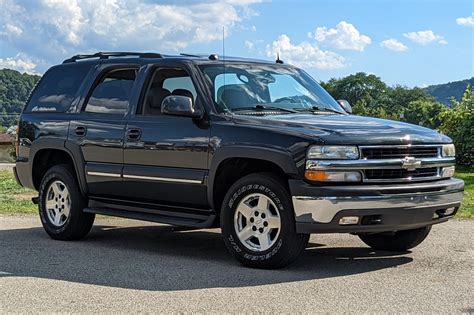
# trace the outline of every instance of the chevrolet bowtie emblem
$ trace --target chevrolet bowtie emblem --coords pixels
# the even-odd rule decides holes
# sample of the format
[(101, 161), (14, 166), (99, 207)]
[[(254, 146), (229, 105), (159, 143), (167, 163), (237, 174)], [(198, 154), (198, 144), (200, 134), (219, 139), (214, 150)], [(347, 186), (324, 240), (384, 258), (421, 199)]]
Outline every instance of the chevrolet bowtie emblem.
[(420, 167), (421, 167), (421, 161), (416, 159), (415, 157), (405, 157), (402, 161), (402, 168), (410, 171), (415, 170)]

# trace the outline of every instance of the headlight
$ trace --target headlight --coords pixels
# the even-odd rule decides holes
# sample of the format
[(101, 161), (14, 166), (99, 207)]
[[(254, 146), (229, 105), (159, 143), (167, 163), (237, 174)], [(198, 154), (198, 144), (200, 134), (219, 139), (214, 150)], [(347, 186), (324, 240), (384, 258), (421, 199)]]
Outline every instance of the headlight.
[(454, 144), (447, 144), (442, 146), (442, 156), (445, 157), (454, 157), (455, 155), (455, 148)]
[(358, 159), (359, 157), (359, 149), (355, 146), (311, 146), (308, 150), (307, 154), (307, 158), (310, 159)]

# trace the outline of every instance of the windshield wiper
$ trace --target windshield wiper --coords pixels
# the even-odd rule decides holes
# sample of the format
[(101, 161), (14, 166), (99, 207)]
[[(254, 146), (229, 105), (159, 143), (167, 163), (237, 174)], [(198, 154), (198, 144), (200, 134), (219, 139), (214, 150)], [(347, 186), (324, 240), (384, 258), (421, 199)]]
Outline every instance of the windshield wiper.
[(294, 113), (298, 113), (298, 111), (294, 109), (283, 108), (281, 107), (269, 105), (258, 104), (254, 106), (243, 107), (239, 107), (234, 110), (233, 111), (233, 112), (246, 111), (260, 111), (273, 110), (277, 110), (285, 112)]
[(293, 109), (299, 112), (306, 111), (308, 111), (313, 113), (320, 112), (330, 112), (334, 113), (341, 114), (340, 112), (333, 109), (321, 106), (315, 105), (311, 106), (313, 107), (307, 108), (295, 108)]

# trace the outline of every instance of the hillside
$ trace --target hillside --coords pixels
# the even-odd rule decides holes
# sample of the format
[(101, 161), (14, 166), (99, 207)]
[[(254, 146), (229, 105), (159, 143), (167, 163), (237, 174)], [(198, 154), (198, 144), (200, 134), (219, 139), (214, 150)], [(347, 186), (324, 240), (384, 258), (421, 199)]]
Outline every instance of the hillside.
[(433, 85), (429, 86), (423, 89), (428, 93), (433, 96), (437, 101), (442, 103), (446, 105), (451, 105), (450, 100), (453, 96), (456, 100), (460, 100), (460, 99), (465, 91), (468, 84), (472, 87), (474, 86), (474, 76), (473, 78), (460, 81), (456, 81), (443, 84)]
[(14, 124), (18, 116), (22, 109), (24, 104), (28, 97), (30, 92), (36, 84), (40, 78), (40, 76), (27, 74), (26, 73), (22, 74), (18, 71), (7, 69), (0, 69), (0, 126), (4, 126), (7, 127)]

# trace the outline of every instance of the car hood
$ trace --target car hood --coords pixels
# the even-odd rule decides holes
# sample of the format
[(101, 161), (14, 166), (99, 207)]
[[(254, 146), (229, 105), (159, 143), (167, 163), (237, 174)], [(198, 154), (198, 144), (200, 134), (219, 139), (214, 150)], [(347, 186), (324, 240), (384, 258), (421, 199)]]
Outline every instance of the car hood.
[(238, 115), (234, 115), (234, 123), (242, 125), (250, 125), (262, 128), (280, 129), (282, 131), (307, 138), (309, 137), (330, 144), (357, 144), (361, 145), (376, 144), (425, 144), (450, 143), (451, 139), (446, 136), (427, 128), (411, 124), (396, 121), (353, 115), (331, 114), (327, 115), (311, 114), (284, 114), (280, 115), (252, 116)]

